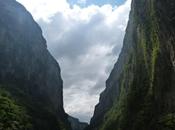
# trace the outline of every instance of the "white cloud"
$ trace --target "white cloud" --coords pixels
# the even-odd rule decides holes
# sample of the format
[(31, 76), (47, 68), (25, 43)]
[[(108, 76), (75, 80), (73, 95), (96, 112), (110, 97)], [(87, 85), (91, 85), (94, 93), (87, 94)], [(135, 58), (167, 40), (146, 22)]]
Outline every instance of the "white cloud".
[(32, 14), (36, 20), (40, 19), (41, 18), (45, 20), (48, 20), (52, 15), (53, 17), (55, 13), (59, 12), (63, 12), (69, 10), (69, 5), (66, 0), (16, 0), (25, 6)]
[(83, 8), (77, 5), (73, 5), (72, 9), (66, 0), (17, 0), (26, 6), (27, 8), (33, 15), (42, 28), (45, 37), (48, 43), (48, 48), (60, 64), (64, 83), (64, 104), (66, 112), (74, 116), (79, 117), (83, 121), (89, 121), (89, 120), (93, 113), (94, 107), (97, 103), (100, 92), (104, 89), (106, 80), (113, 66), (116, 61), (121, 48), (126, 25), (127, 23), (131, 0), (127, 0), (124, 4), (118, 7), (113, 7), (110, 5), (105, 5), (100, 7), (96, 5), (93, 5)]

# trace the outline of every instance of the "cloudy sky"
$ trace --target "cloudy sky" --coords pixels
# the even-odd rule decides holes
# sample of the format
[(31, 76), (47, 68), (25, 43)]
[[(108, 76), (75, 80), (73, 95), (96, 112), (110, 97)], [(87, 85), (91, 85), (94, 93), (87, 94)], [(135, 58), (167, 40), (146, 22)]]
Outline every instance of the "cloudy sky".
[(82, 121), (89, 122), (90, 118), (93, 114), (94, 108), (98, 102), (99, 98), (99, 94), (104, 90), (105, 86), (105, 82), (110, 73), (115, 62), (116, 62), (122, 46), (122, 42), (124, 35), (128, 19), (128, 15), (130, 10), (130, 0), (62, 0), (16, 0), (25, 6), (32, 14), (35, 19), (39, 24), (43, 30), (43, 34), (47, 41), (48, 48), (50, 51), (60, 64), (62, 76), (64, 83), (64, 106), (67, 113), (78, 118)]

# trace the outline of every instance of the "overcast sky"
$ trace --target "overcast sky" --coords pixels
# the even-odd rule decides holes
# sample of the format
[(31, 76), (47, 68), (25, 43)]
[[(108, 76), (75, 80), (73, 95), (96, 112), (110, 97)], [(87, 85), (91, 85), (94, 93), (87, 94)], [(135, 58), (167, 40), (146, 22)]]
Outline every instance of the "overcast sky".
[(82, 121), (88, 122), (93, 114), (94, 108), (97, 103), (99, 99), (99, 95), (105, 87), (105, 82), (110, 73), (115, 62), (116, 62), (122, 46), (122, 42), (124, 35), (128, 19), (128, 15), (130, 10), (130, 0), (125, 1), (125, 0), (68, 0), (17, 0), (25, 6), (32, 14), (41, 27), (43, 31), (44, 36), (47, 41), (48, 48), (50, 51), (60, 64), (62, 77), (64, 82), (64, 105), (66, 112), (73, 116), (78, 118)]

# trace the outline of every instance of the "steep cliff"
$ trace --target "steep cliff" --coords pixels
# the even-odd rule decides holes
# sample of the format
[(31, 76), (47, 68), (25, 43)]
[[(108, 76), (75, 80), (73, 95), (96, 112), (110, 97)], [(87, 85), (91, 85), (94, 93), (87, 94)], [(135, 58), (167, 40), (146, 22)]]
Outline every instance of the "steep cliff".
[(61, 80), (60, 70), (59, 66), (55, 59), (52, 57), (47, 49), (46, 42), (42, 35), (42, 32), (40, 28), (35, 22), (30, 14), (26, 10), (25, 8), (14, 0), (0, 0), (0, 85), (3, 90), (8, 91), (15, 102), (21, 106), (24, 107), (27, 113), (30, 118), (33, 129), (38, 130), (62, 130), (70, 127), (69, 125), (66, 113), (64, 112), (63, 105), (62, 78)]
[(133, 0), (132, 2), (130, 15), (122, 50), (118, 60), (114, 67), (114, 68), (106, 83), (106, 88), (101, 95), (99, 104), (96, 106), (95, 111), (88, 129), (99, 130), (171, 130), (175, 129), (175, 0)]

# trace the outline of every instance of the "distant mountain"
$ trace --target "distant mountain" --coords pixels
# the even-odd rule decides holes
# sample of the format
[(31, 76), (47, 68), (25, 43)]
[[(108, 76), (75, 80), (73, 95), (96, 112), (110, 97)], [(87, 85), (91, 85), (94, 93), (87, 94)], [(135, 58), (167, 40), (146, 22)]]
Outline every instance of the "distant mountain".
[(106, 83), (106, 89), (100, 94), (100, 100), (95, 109), (94, 116), (92, 117), (90, 125), (87, 130), (175, 130), (175, 0), (132, 0), (130, 16), (122, 50), (118, 60), (113, 69)]
[(70, 116), (69, 115), (68, 119), (71, 124), (71, 126), (72, 130), (83, 130), (89, 125), (86, 123), (80, 122), (78, 119)]
[[(14, 0), (0, 0), (0, 94), (0, 129), (3, 130), (25, 130), (31, 129), (38, 130), (71, 130), (70, 125), (68, 121), (68, 117), (63, 108), (63, 90), (62, 81), (60, 73), (60, 68), (56, 60), (52, 57), (47, 49), (46, 40), (43, 38), (41, 29), (26, 9), (21, 5)], [(5, 104), (10, 104), (4, 109)], [(22, 114), (25, 117), (21, 117)], [(24, 119), (25, 121), (21, 121)]]

